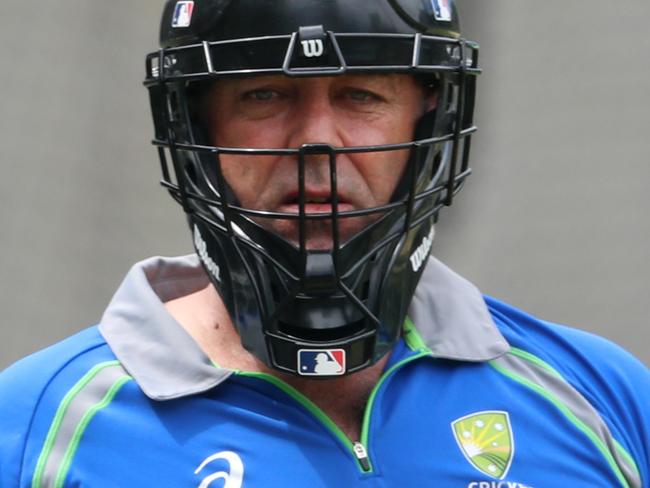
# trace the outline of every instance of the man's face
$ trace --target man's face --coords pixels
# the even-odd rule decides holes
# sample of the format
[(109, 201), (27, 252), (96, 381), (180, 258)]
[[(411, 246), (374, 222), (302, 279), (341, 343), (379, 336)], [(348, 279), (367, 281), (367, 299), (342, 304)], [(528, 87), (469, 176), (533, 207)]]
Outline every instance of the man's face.
[[(289, 78), (282, 75), (218, 80), (203, 99), (202, 110), (212, 144), (224, 147), (277, 148), (298, 148), (307, 143), (324, 143), (335, 147), (380, 145), (412, 141), (416, 122), (426, 110), (433, 108), (436, 100), (411, 75), (352, 75), (310, 78)], [(297, 158), (293, 156), (261, 156), (221, 155), (223, 174), (243, 207), (277, 212), (298, 213), (298, 197)], [(339, 212), (375, 207), (388, 202), (404, 170), (408, 156), (408, 150), (337, 155), (336, 163)], [(328, 155), (311, 155), (306, 158), (305, 173), (306, 214), (332, 212), (329, 161)], [(332, 247), (331, 220), (319, 220), (307, 226), (307, 247), (311, 249), (328, 249)], [(260, 223), (295, 244), (298, 240), (298, 225), (296, 220), (260, 220)], [(338, 223), (342, 243), (379, 216), (342, 218)]]

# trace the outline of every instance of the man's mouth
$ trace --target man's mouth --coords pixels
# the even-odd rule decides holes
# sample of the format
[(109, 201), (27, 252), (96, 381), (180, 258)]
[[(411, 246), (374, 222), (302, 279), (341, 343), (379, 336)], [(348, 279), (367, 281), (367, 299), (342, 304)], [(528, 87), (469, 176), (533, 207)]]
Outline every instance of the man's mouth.
[[(307, 217), (304, 237), (307, 248), (313, 250), (331, 250), (335, 239), (335, 231), (332, 225), (334, 221), (332, 217), (334, 211), (331, 191), (318, 192), (307, 189), (304, 194), (304, 211)], [(367, 216), (363, 217), (343, 214), (364, 208), (356, 199), (357, 196), (338, 192), (337, 213), (344, 213), (336, 220), (337, 224), (338, 239), (340, 243), (347, 242), (350, 238), (368, 225), (373, 219)], [(297, 246), (300, 240), (300, 227), (298, 221), (294, 218), (279, 218), (270, 222), (270, 227), (282, 237)], [(275, 211), (296, 216), (300, 215), (300, 197), (298, 191), (285, 195), (287, 196), (276, 206)]]
[[(330, 196), (325, 197), (311, 196), (305, 197), (304, 208), (305, 213), (310, 214), (323, 213), (328, 214), (334, 211), (332, 200)], [(289, 213), (300, 213), (300, 199), (296, 197), (287, 200), (280, 205), (279, 211)], [(340, 199), (337, 204), (337, 208), (338, 212), (352, 211), (354, 207), (350, 202)]]

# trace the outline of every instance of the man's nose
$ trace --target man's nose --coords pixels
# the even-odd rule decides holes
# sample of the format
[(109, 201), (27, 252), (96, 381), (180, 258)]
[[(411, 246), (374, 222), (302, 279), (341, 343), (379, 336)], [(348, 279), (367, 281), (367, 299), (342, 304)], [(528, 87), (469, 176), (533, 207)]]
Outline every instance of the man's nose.
[(325, 144), (337, 147), (344, 146), (337, 118), (337, 114), (329, 95), (326, 90), (317, 88), (301, 94), (296, 102), (292, 119), (289, 138), (290, 147), (299, 148), (306, 144)]

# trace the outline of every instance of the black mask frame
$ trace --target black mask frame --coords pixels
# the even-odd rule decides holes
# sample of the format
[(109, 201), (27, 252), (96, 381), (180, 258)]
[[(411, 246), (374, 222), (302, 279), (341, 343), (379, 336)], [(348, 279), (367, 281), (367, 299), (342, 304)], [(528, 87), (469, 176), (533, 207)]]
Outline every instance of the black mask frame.
[[(472, 121), (478, 60), (478, 46), (470, 41), (421, 34), (323, 33), (327, 56), (317, 60), (306, 59), (297, 48), (306, 32), (319, 32), (312, 27), (286, 35), (210, 42), (162, 49), (148, 56), (146, 86), (150, 89), (156, 132), (153, 143), (158, 149), (163, 177), (161, 183), (188, 213), (203, 264), (222, 297), (241, 336), (243, 345), (272, 368), (300, 375), (300, 351), (345, 351), (346, 363), (343, 373), (350, 373), (377, 362), (397, 340), (408, 305), (424, 267), (420, 265), (406, 276), (403, 269), (432, 234), (432, 227), (441, 207), (450, 204), (471, 171), (468, 165), (471, 135), (477, 130)], [(396, 144), (336, 148), (326, 144), (305, 144), (297, 148), (239, 148), (214, 146), (198, 142), (188, 107), (188, 86), (221, 77), (281, 74), (288, 76), (334, 76), (346, 73), (408, 73), (440, 81), (442, 106), (421, 123), (412, 141)], [(233, 195), (220, 169), (222, 155), (269, 156), (279, 155), (296, 157), (299, 194), (297, 214), (242, 208)], [(336, 158), (341, 154), (406, 150), (412, 153), (400, 186), (406, 190), (384, 206), (340, 212), (338, 208)], [(331, 213), (306, 214), (304, 168), (308, 157), (320, 154), (328, 159), (331, 194)], [(331, 224), (332, 252), (312, 251), (306, 247), (307, 223), (321, 219)], [(258, 225), (265, 219), (297, 220), (299, 225), (297, 248)], [(341, 219), (380, 214), (375, 222), (343, 244), (338, 233)], [(382, 65), (363, 63), (364, 40), (393, 46)], [(394, 311), (387, 311), (382, 302), (390, 295), (398, 301)], [(285, 46), (268, 59), (269, 45)], [(289, 324), (286, 318), (296, 314), (300, 324)], [(215, 275), (214, 263), (223, 276)]]

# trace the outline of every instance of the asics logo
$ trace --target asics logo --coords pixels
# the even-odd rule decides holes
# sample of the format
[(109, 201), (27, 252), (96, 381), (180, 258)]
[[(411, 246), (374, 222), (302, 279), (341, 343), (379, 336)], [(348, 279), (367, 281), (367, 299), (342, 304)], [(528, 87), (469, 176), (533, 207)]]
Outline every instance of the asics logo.
[(212, 486), (212, 483), (218, 480), (224, 480), (223, 488), (241, 488), (243, 479), (244, 469), (243, 463), (239, 455), (231, 451), (223, 451), (212, 455), (205, 459), (193, 473), (198, 474), (202, 471), (209, 465), (215, 461), (220, 460), (225, 460), (229, 466), (229, 471), (218, 471), (207, 476), (202, 480), (198, 488), (208, 488)]
[(324, 50), (324, 45), (322, 39), (310, 39), (301, 41), (303, 52), (306, 57), (319, 57), (323, 54)]

